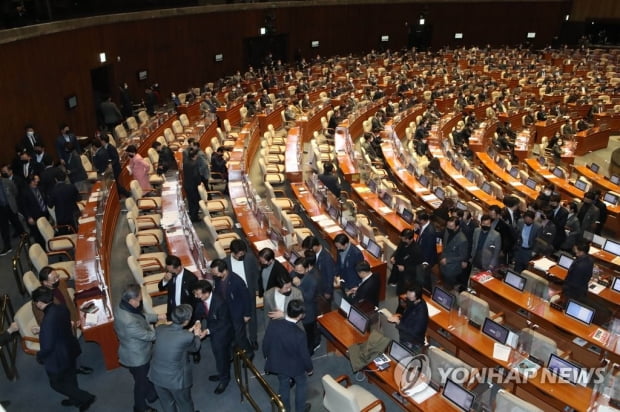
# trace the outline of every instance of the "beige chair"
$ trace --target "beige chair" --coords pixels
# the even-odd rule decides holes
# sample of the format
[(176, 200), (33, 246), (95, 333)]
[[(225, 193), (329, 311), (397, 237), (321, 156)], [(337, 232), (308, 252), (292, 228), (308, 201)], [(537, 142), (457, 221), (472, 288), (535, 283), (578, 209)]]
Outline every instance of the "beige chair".
[(183, 127), (188, 127), (191, 125), (187, 115), (183, 113), (179, 117), (179, 119)]
[(428, 349), (427, 354), (429, 360), (431, 371), (430, 381), (439, 387), (443, 386), (446, 383), (441, 380), (446, 378), (441, 375), (441, 369), (443, 368), (452, 370), (448, 377), (455, 379), (454, 378), (454, 374), (458, 374), (459, 379), (461, 379), (464, 370), (468, 375), (463, 378), (467, 381), (472, 372), (472, 367), (458, 358), (455, 357), (439, 348), (431, 345)]
[(163, 251), (162, 244), (165, 239), (163, 231), (158, 228), (151, 228), (139, 229), (139, 216), (135, 215), (135, 211), (128, 211), (126, 217), (129, 229), (136, 237), (141, 248), (155, 247), (160, 251)]
[(142, 124), (148, 122), (149, 118), (149, 116), (147, 112), (143, 110), (138, 113), (138, 118)]
[(153, 167), (157, 167), (157, 166), (159, 162), (159, 153), (152, 147), (147, 150), (148, 157), (152, 166)]
[(503, 389), (499, 389), (496, 396), (495, 402), (495, 406), (493, 410), (499, 412), (509, 411), (514, 412), (543, 412), (543, 410), (528, 402), (507, 391)]
[(122, 142), (128, 138), (128, 136), (127, 132), (125, 128), (121, 123), (114, 128), (114, 135), (117, 140)]
[(35, 335), (32, 331), (33, 327), (38, 327), (33, 311), (32, 302), (28, 301), (19, 308), (14, 317), (14, 320), (18, 325), (21, 338), (21, 344), (24, 352), (30, 355), (35, 355), (39, 352), (40, 348), (38, 335)]
[(128, 212), (132, 217), (137, 224), (138, 230), (152, 229), (160, 227), (161, 223), (161, 215), (156, 213), (146, 214), (141, 214), (133, 198), (130, 197), (125, 199), (125, 206)]
[(288, 231), (289, 235), (293, 237), (291, 240), (292, 244), (296, 244), (301, 245), (304, 239), (309, 236), (313, 236), (313, 232), (309, 229), (304, 227), (295, 228), (291, 219), (286, 213), (282, 213), (282, 219), (283, 225)]
[(229, 119), (224, 119), (223, 122), (224, 131), (226, 132), (227, 136), (230, 136), (235, 138), (235, 140), (238, 136), (238, 133), (234, 132), (233, 131), (232, 126)]
[(137, 180), (132, 180), (130, 183), (130, 190), (133, 198), (139, 210), (142, 211), (161, 210), (161, 197), (145, 197), (142, 188)]
[[(372, 393), (358, 385), (351, 385), (350, 379), (347, 375), (343, 375), (335, 379), (327, 374), (322, 377), (322, 382), (324, 390), (323, 407), (330, 412), (373, 412), (386, 411), (385, 406), (382, 401), (373, 395)], [(340, 383), (344, 381), (345, 387)]]
[(49, 222), (46, 217), (40, 217), (37, 221), (37, 227), (39, 231), (44, 239), (46, 244), (46, 248), (48, 252), (70, 251), (74, 251), (77, 243), (77, 234), (56, 235), (56, 227), (53, 227)]
[(162, 252), (154, 252), (142, 253), (139, 243), (136, 237), (133, 233), (126, 234), (126, 245), (130, 255), (135, 257), (144, 272), (161, 272), (165, 271), (166, 265), (165, 263), (166, 259), (166, 254)]
[(139, 129), (138, 123), (135, 117), (131, 116), (126, 119), (126, 124), (130, 131), (135, 131)]
[(185, 139), (186, 137), (184, 133), (184, 128), (180, 120), (174, 120), (171, 126), (172, 126), (172, 130), (175, 135), (177, 138), (177, 140), (181, 139)]
[[(68, 279), (75, 279), (75, 263), (66, 251), (46, 253), (38, 243), (33, 243), (28, 250), (29, 257), (37, 273), (44, 267), (49, 266), (53, 268), (58, 272), (59, 276)], [(64, 256), (69, 260), (53, 263), (49, 263), (49, 256), (55, 256), (58, 255)]]
[[(268, 199), (273, 205), (277, 205), (281, 210), (286, 212), (294, 210), (295, 206), (294, 202), (287, 197), (283, 190), (274, 190), (272, 186), (269, 182), (265, 182), (264, 185), (267, 190), (268, 194)], [(281, 197), (276, 196), (280, 195)]]
[(221, 231), (231, 231), (234, 227), (234, 223), (232, 219), (228, 216), (214, 216), (216, 217), (210, 216), (207, 204), (202, 200), (199, 201), (199, 206), (204, 216), (209, 216), (210, 221), (216, 231), (220, 232)]
[(141, 291), (143, 306), (145, 312), (149, 313), (153, 313), (158, 315), (167, 314), (167, 304), (161, 304), (154, 307), (151, 296), (148, 292), (144, 286), (142, 286)]
[(97, 172), (94, 168), (92, 164), (86, 155), (82, 154), (80, 157), (82, 165), (87, 175), (87, 180), (91, 182), (93, 182), (97, 181), (98, 177)]
[(209, 194), (222, 196), (220, 192), (216, 192), (212, 191), (208, 192), (204, 187), (204, 185), (199, 185), (198, 189), (201, 200), (205, 203), (210, 214), (216, 213), (220, 214), (224, 214), (228, 209), (228, 203), (227, 199), (221, 198), (215, 198), (209, 199)]
[(22, 279), (24, 285), (29, 295), (32, 295), (32, 292), (36, 289), (41, 286), (41, 284), (37, 276), (31, 271), (28, 271), (23, 274)]
[(501, 186), (496, 182), (492, 181), (490, 181), (489, 184), (492, 190), (492, 194), (498, 199), (503, 199), (504, 195), (503, 194), (503, 190)]
[(148, 164), (149, 168), (148, 173), (149, 179), (149, 183), (153, 186), (158, 186), (164, 183), (164, 177), (161, 175), (157, 174), (154, 166), (150, 159), (150, 157), (147, 157), (143, 159), (146, 164)]
[(277, 171), (277, 168), (269, 167), (265, 164), (264, 158), (259, 158), (258, 160), (260, 171), (263, 176), (264, 181), (268, 182), (273, 185), (280, 185), (285, 183), (286, 179), (284, 174)]
[(248, 113), (248, 109), (245, 107), (241, 107), (239, 111), (240, 113), (240, 124), (243, 125), (245, 124), (247, 117)]
[(209, 216), (204, 216), (203, 221), (205, 224), (207, 231), (207, 235), (211, 243), (219, 243), (227, 253), (230, 249), (230, 243), (236, 239), (240, 239), (239, 235), (233, 232), (225, 233), (218, 233), (210, 222)]
[(164, 130), (164, 137), (168, 146), (171, 150), (176, 151), (180, 148), (180, 144), (171, 128), (167, 128), (165, 129)]
[(127, 263), (130, 270), (136, 283), (145, 289), (148, 294), (152, 297), (159, 296), (167, 293), (166, 290), (160, 291), (158, 287), (158, 282), (165, 276), (165, 272), (151, 274), (145, 278), (144, 273), (140, 264), (135, 257), (130, 255), (127, 259)]

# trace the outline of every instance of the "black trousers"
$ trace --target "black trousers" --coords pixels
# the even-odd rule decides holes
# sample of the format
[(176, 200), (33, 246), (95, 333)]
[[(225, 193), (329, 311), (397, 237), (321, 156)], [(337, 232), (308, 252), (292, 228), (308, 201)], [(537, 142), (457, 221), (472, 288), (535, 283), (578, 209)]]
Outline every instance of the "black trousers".
[(142, 412), (146, 411), (147, 405), (146, 401), (153, 403), (157, 400), (158, 396), (152, 383), (148, 378), (148, 375), (150, 364), (146, 363), (147, 364), (136, 367), (130, 367), (128, 368), (134, 379), (134, 412)]
[(72, 366), (64, 371), (57, 373), (52, 373), (48, 372), (49, 383), (53, 390), (66, 396), (76, 405), (81, 405), (91, 401), (94, 395), (90, 394), (90, 393), (80, 389), (78, 385), (75, 367)]
[(11, 245), (10, 228), (9, 223), (12, 224), (16, 233), (23, 233), (24, 231), (23, 227), (16, 213), (12, 211), (8, 205), (3, 205), (5, 206), (0, 206), (0, 234), (3, 240), (3, 247), (6, 249), (10, 249)]
[(216, 365), (216, 369), (220, 379), (220, 383), (225, 385), (229, 383), (230, 379), (231, 351), (232, 343), (232, 339), (228, 339), (221, 341), (212, 337), (211, 342), (212, 352), (214, 356)]
[(317, 328), (316, 321), (306, 323), (302, 323), (306, 333), (308, 350), (311, 355), (314, 353), (314, 349), (320, 342), (320, 335)]

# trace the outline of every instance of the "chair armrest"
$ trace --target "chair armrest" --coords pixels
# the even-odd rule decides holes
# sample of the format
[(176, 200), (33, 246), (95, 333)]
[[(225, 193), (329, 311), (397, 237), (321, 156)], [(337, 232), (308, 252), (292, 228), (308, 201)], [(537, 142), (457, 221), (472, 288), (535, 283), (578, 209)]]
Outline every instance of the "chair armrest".
[(67, 270), (59, 267), (60, 268), (54, 268), (54, 271), (58, 272), (59, 271), (63, 272), (66, 276), (66, 279), (70, 279), (71, 277)]
[(35, 343), (39, 343), (39, 340), (40, 339), (29, 336), (26, 336), (22, 335), (21, 337), (22, 341), (27, 341)]
[(153, 233), (141, 233), (139, 232), (135, 234), (137, 238), (146, 237), (155, 239), (154, 240), (155, 244), (160, 244), (161, 242), (161, 240)]
[[(225, 199), (225, 195), (220, 191), (211, 190), (206, 192), (211, 195), (219, 196), (220, 199)], [(212, 200), (219, 200), (217, 199), (213, 199), (212, 197)]]
[(140, 262), (144, 262), (148, 264), (152, 264), (156, 265), (159, 269), (164, 270), (164, 268), (159, 261), (155, 258), (145, 258), (141, 257), (137, 259), (139, 263)]
[(283, 190), (279, 189), (274, 189), (273, 191), (276, 198), (283, 197), (287, 197), (285, 192)]
[(153, 217), (147, 216), (142, 215), (137, 217), (137, 221), (141, 221), (140, 220), (144, 221), (148, 221), (152, 223), (153, 225), (157, 226), (157, 222), (152, 218)]
[[(147, 197), (144, 197), (139, 199), (138, 198), (137, 203), (139, 208), (158, 208), (157, 202), (153, 199), (151, 199)], [(145, 203), (149, 203), (152, 204), (152, 207), (146, 207), (148, 206), (143, 207), (143, 205), (141, 205)]]
[(495, 313), (491, 318), (493, 320), (500, 318), (504, 316), (504, 313), (502, 312), (497, 312), (499, 313)]
[(339, 383), (340, 383), (343, 381), (347, 382), (346, 383), (345, 387), (347, 387), (351, 385), (350, 377), (347, 375), (342, 375), (337, 378), (335, 378), (335, 381)]
[(50, 245), (51, 247), (52, 242), (62, 240), (66, 240), (70, 242), (71, 244), (73, 249), (75, 249), (76, 246), (74, 242), (70, 237), (66, 236), (57, 236), (48, 240), (48, 248), (52, 249), (51, 248)]
[(64, 255), (69, 261), (72, 260), (70, 255), (66, 251), (62, 250), (64, 251), (56, 251), (46, 252), (47, 257), (51, 256), (60, 255)]
[(69, 225), (55, 225), (54, 228), (55, 231), (61, 228), (70, 230), (71, 233), (75, 233), (75, 228), (73, 226)]
[(379, 399), (377, 399), (359, 411), (362, 412), (368, 412), (372, 410), (376, 407), (379, 406), (381, 407), (380, 411), (385, 411), (385, 406), (383, 402)]

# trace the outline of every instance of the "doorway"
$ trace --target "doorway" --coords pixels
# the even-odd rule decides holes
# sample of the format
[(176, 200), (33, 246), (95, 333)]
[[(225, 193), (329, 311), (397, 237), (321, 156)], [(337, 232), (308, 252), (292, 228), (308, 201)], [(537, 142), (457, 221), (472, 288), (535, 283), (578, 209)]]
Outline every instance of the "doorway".
[(96, 116), (98, 127), (100, 127), (104, 125), (103, 117), (100, 108), (101, 102), (112, 94), (113, 87), (112, 86), (113, 83), (111, 65), (105, 65), (91, 70), (91, 85), (93, 94), (93, 106)]

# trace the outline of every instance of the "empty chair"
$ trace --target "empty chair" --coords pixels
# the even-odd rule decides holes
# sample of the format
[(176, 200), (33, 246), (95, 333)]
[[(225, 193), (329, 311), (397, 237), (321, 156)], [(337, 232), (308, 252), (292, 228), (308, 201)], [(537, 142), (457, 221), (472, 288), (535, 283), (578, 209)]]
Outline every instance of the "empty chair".
[(127, 139), (129, 137), (125, 128), (121, 123), (114, 128), (114, 134), (115, 138), (122, 142), (122, 141)]
[(498, 199), (503, 199), (503, 197), (504, 197), (502, 188), (497, 182), (491, 181), (490, 180), (489, 184), (491, 187), (493, 195)]
[(131, 116), (126, 119), (126, 124), (130, 131), (134, 131), (138, 129), (139, 128), (138, 123), (135, 117)]
[(148, 228), (140, 229), (138, 220), (140, 216), (136, 216), (135, 211), (128, 211), (126, 217), (130, 231), (135, 235), (141, 248), (154, 247), (162, 251), (161, 245), (164, 240), (164, 235), (162, 230), (158, 228)]
[(147, 112), (143, 110), (138, 113), (138, 119), (139, 119), (141, 123), (145, 123), (149, 120), (149, 116)]
[(210, 243), (219, 243), (226, 252), (230, 251), (230, 243), (236, 239), (240, 239), (239, 235), (233, 232), (223, 233), (218, 233), (215, 229), (210, 223), (209, 215), (202, 218), (207, 228), (207, 234), (209, 238)]
[(21, 338), (21, 344), (24, 352), (31, 355), (35, 355), (39, 352), (40, 348), (38, 335), (36, 335), (32, 332), (33, 328), (39, 326), (34, 316), (32, 305), (32, 301), (28, 301), (19, 308), (14, 317), (14, 320), (18, 325)]
[(184, 135), (184, 129), (182, 123), (178, 120), (174, 120), (172, 124), (172, 130), (177, 138), (178, 139), (182, 137), (183, 139), (187, 136)]
[[(441, 379), (450, 378), (454, 380), (455, 374), (458, 374), (459, 379), (462, 379), (462, 371), (466, 371), (470, 375), (473, 367), (444, 351), (441, 349), (434, 346), (430, 346), (427, 353), (429, 360), (431, 371), (431, 376), (430, 378), (431, 382), (439, 387), (443, 387), (446, 382)], [(444, 377), (440, 372), (448, 371), (452, 371), (448, 375)], [(464, 377), (464, 381), (468, 379), (468, 377)]]
[(149, 148), (147, 152), (150, 162), (153, 167), (157, 167), (157, 166), (159, 162), (159, 154), (156, 149), (152, 148)]
[(189, 127), (190, 125), (190, 123), (188, 117), (185, 113), (184, 113), (179, 116), (179, 119), (183, 127)]
[(232, 219), (228, 216), (218, 216), (214, 217), (210, 215), (206, 202), (200, 199), (199, 204), (200, 208), (204, 216), (209, 216), (211, 224), (217, 232), (224, 231), (231, 231), (234, 227), (234, 223)]
[(138, 181), (133, 179), (130, 183), (130, 190), (133, 198), (139, 210), (143, 211), (146, 210), (161, 210), (161, 197), (145, 197), (142, 189)]
[[(294, 210), (295, 206), (292, 200), (290, 200), (282, 190), (274, 190), (272, 186), (269, 182), (265, 182), (265, 188), (267, 189), (269, 197), (269, 201), (273, 204), (278, 206), (281, 210), (286, 211), (290, 211)], [(276, 194), (281, 195), (281, 197), (276, 196)]]
[(210, 214), (215, 213), (225, 213), (228, 208), (228, 201), (223, 198), (215, 198), (209, 199), (209, 193), (222, 195), (218, 192), (209, 192), (205, 189), (203, 185), (199, 185), (198, 189), (201, 200), (205, 203)]
[(227, 135), (236, 138), (238, 137), (238, 133), (234, 133), (232, 130), (232, 127), (230, 122), (228, 119), (224, 119), (223, 122), (224, 131), (225, 131)]
[(87, 179), (91, 182), (95, 182), (97, 180), (98, 176), (97, 177), (97, 172), (93, 167), (92, 163), (91, 162), (86, 155), (82, 154), (80, 157), (82, 165), (87, 175)]
[(140, 214), (137, 206), (133, 198), (130, 197), (125, 199), (125, 206), (128, 211), (127, 213), (130, 214), (136, 223), (138, 230), (151, 229), (160, 227), (161, 223), (161, 215), (156, 213), (146, 214)]
[(136, 237), (133, 233), (126, 234), (126, 245), (130, 255), (134, 256), (139, 263), (143, 271), (148, 272), (161, 272), (165, 271), (166, 266), (165, 262), (166, 258), (166, 254), (162, 252), (156, 252), (142, 253), (139, 243)]
[(509, 411), (514, 412), (543, 412), (543, 410), (509, 392), (504, 389), (499, 389), (496, 396), (495, 402), (495, 406), (493, 410), (499, 412)]
[[(327, 374), (322, 377), (322, 383), (324, 390), (323, 407), (330, 412), (358, 412), (362, 411), (369, 412), (377, 412), (386, 410), (383, 402), (368, 391), (360, 386), (356, 385), (351, 385), (350, 379), (347, 375), (343, 375), (335, 379)], [(344, 381), (345, 387), (340, 383)]]
[(306, 237), (314, 235), (310, 229), (304, 227), (300, 227), (296, 228), (293, 224), (291, 219), (286, 213), (282, 213), (282, 219), (283, 225), (288, 231), (290, 236), (294, 237), (294, 239), (291, 239), (292, 243), (301, 245), (301, 244)]
[(37, 221), (37, 227), (45, 241), (47, 252), (70, 251), (74, 251), (77, 241), (77, 234), (56, 235), (55, 227), (50, 224), (46, 217), (40, 217)]
[(166, 272), (151, 274), (145, 278), (142, 268), (140, 264), (135, 257), (130, 255), (127, 259), (127, 263), (136, 283), (142, 287), (143, 287), (150, 296), (157, 296), (162, 295), (167, 293), (166, 290), (160, 291), (158, 287), (158, 283), (164, 276)]
[(284, 174), (277, 171), (277, 169), (272, 168), (268, 168), (263, 159), (259, 157), (258, 161), (260, 170), (264, 180), (268, 182), (273, 185), (279, 185), (285, 183), (286, 179)]
[(240, 110), (240, 123), (241, 125), (245, 124), (247, 117), (248, 113), (248, 109), (245, 107), (241, 107)]
[(166, 141), (169, 148), (174, 151), (178, 150), (180, 146), (174, 133), (171, 128), (166, 128), (164, 131), (164, 137)]
[(29, 295), (32, 295), (32, 292), (36, 289), (41, 286), (41, 283), (36, 275), (31, 271), (28, 271), (24, 273), (22, 277), (23, 283)]
[(147, 157), (143, 159), (146, 164), (148, 164), (149, 168), (148, 174), (149, 178), (149, 183), (154, 186), (158, 186), (164, 183), (164, 178), (162, 175), (158, 175), (156, 172), (152, 162), (150, 161), (150, 157)]
[(167, 305), (166, 303), (154, 306), (151, 296), (148, 292), (144, 286), (142, 286), (141, 291), (143, 306), (145, 312), (150, 313), (154, 313), (158, 315), (167, 314)]
[(28, 250), (29, 258), (37, 273), (45, 266), (50, 266), (56, 270), (61, 278), (74, 279), (75, 277), (75, 261), (71, 260), (63, 261), (52, 263), (49, 262), (48, 256), (62, 255), (69, 259), (71, 258), (65, 251), (46, 253), (38, 243), (33, 243)]

